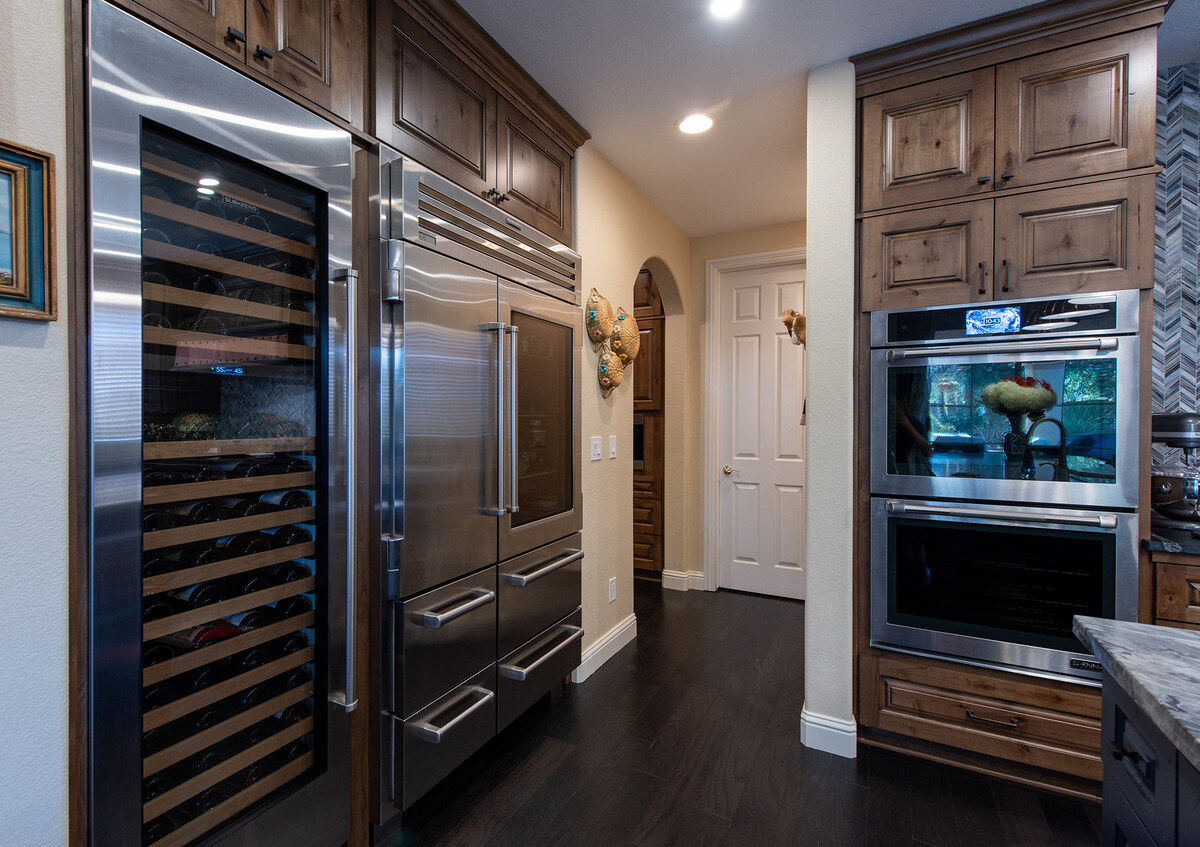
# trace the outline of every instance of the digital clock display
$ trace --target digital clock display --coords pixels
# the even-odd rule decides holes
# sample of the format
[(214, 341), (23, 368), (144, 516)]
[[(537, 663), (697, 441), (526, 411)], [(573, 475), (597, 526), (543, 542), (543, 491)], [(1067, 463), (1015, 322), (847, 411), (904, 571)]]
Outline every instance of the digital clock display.
[(211, 365), (211, 373), (218, 375), (233, 375), (242, 376), (246, 374), (245, 366)]
[(965, 321), (965, 331), (968, 336), (1018, 333), (1022, 329), (1020, 308), (1016, 306), (966, 310)]

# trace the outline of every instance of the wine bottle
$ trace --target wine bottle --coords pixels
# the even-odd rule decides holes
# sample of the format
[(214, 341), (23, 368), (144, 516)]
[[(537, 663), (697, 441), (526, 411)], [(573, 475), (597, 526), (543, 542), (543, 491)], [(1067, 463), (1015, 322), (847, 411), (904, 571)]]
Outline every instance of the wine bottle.
[(312, 601), (305, 595), (303, 594), (285, 598), (276, 603), (274, 608), (277, 614), (282, 618), (286, 618), (295, 617), (313, 611), (314, 607)]
[(184, 611), (185, 607), (174, 598), (164, 594), (159, 594), (145, 599), (143, 605), (143, 622), (148, 622), (168, 617)]
[(224, 559), (223, 550), (217, 547), (213, 541), (202, 541), (188, 544), (181, 549), (177, 557), (177, 563), (180, 568), (187, 568), (210, 564)]
[(143, 511), (142, 532), (152, 532), (170, 529), (176, 526), (176, 520), (171, 514), (163, 509), (148, 507)]
[(276, 715), (282, 723), (288, 725), (301, 722), (305, 719), (313, 716), (313, 709), (310, 700), (306, 699), (289, 706)]
[(248, 748), (268, 739), (286, 727), (278, 718), (271, 716), (256, 723), (242, 732), (237, 738), (235, 743), (241, 748)]
[(153, 184), (143, 186), (141, 193), (143, 197), (147, 197), (167, 203), (173, 203), (171, 195), (161, 186)]
[(224, 283), (216, 277), (209, 274), (201, 274), (191, 281), (191, 288), (198, 293), (209, 295), (224, 296), (226, 293), (226, 287)]
[(288, 289), (285, 294), (284, 307), (290, 310), (309, 313), (313, 312), (313, 305), (311, 300), (303, 293), (292, 289)]
[(189, 204), (194, 211), (224, 220), (226, 217), (221, 203), (204, 196), (200, 196)]
[(261, 501), (252, 497), (238, 499), (228, 498), (218, 501), (230, 517), (248, 517), (270, 513), (278, 510), (273, 503)]
[(239, 790), (244, 790), (265, 778), (278, 769), (278, 764), (269, 758), (259, 761), (232, 777), (232, 781), (238, 786)]
[(314, 676), (307, 666), (301, 666), (292, 670), (278, 678), (281, 691), (286, 691), (296, 688), (312, 681)]
[(312, 576), (312, 572), (309, 567), (298, 561), (293, 561), (281, 564), (274, 567), (272, 574), (277, 584), (302, 580)]
[(187, 683), (192, 691), (197, 691), (205, 689), (228, 678), (230, 674), (227, 660), (222, 659), (199, 668), (189, 675)]
[(270, 537), (270, 543), (273, 548), (277, 548), (308, 543), (313, 540), (310, 532), (299, 526), (284, 526), (266, 530)]
[(161, 467), (145, 467), (143, 470), (143, 487), (152, 487), (164, 485), (178, 484), (189, 481), (181, 475), (169, 468)]
[(274, 549), (269, 535), (260, 531), (254, 531), (231, 536), (227, 536), (217, 539), (217, 547), (228, 557), (237, 557), (261, 553)]
[(218, 581), (197, 583), (168, 593), (188, 609), (195, 609), (223, 602), (229, 598), (228, 590), (222, 582)]
[(271, 460), (269, 474), (286, 474), (305, 473), (313, 470), (313, 457), (296, 457), (284, 455)]
[(257, 608), (230, 616), (227, 621), (243, 630), (247, 631), (264, 627), (280, 620), (274, 610), (269, 606), (262, 606)]
[(211, 501), (197, 501), (199, 502), (186, 503), (173, 508), (171, 512), (183, 521), (195, 524), (207, 523), (224, 519), (229, 516), (226, 510), (218, 503)]
[(224, 620), (218, 621), (191, 628), (192, 629), (161, 637), (160, 641), (172, 647), (179, 653), (184, 653), (211, 645), (240, 634), (241, 630)]
[(178, 699), (182, 694), (172, 680), (161, 682), (144, 688), (142, 696), (143, 710), (148, 712), (166, 705)]
[(269, 645), (274, 653), (280, 657), (306, 649), (309, 645), (309, 641), (303, 632), (298, 631), (275, 641)]
[(144, 579), (168, 573), (174, 571), (177, 566), (176, 562), (164, 557), (159, 556), (150, 559), (143, 563), (142, 568), (142, 575)]
[(240, 289), (237, 294), (238, 299), (246, 302), (275, 307), (279, 305), (278, 299), (272, 286), (253, 283)]
[(274, 473), (269, 462), (260, 459), (236, 461), (220, 465), (230, 479), (256, 477)]
[(292, 762), (310, 752), (311, 746), (306, 742), (302, 740), (298, 740), (285, 745), (275, 756), (284, 763)]
[(142, 748), (143, 756), (149, 756), (164, 750), (182, 740), (177, 728), (168, 724), (146, 731), (142, 736)]
[(176, 655), (175, 651), (170, 645), (155, 641), (146, 644), (143, 649), (143, 667), (148, 667), (172, 659)]
[(143, 240), (150, 240), (170, 245), (173, 243), (166, 233), (160, 229), (151, 227), (144, 227), (142, 231), (142, 236)]
[(191, 816), (180, 807), (169, 811), (143, 825), (143, 843), (147, 845), (155, 843), (186, 824), (191, 820)]
[(168, 329), (172, 329), (172, 322), (165, 316), (160, 313), (149, 312), (144, 314), (142, 320), (143, 326), (155, 327)]
[(190, 331), (200, 333), (204, 333), (218, 335), (226, 335), (230, 327), (224, 320), (210, 313), (201, 313), (194, 318), (186, 327)]
[(291, 490), (267, 492), (259, 496), (260, 503), (276, 505), (281, 510), (301, 508), (308, 508), (312, 506), (312, 497), (308, 491), (300, 489), (291, 489)]
[(192, 810), (198, 816), (217, 807), (231, 796), (227, 788), (223, 784), (219, 783), (198, 794), (192, 802)]
[(226, 584), (230, 596), (244, 595), (269, 589), (276, 584), (273, 576), (270, 572), (262, 570), (255, 570), (232, 575), (226, 578)]
[(167, 773), (160, 772), (150, 776), (143, 780), (143, 789), (142, 794), (144, 803), (148, 803), (151, 800), (166, 793), (176, 787), (176, 781)]
[(261, 214), (253, 213), (241, 217), (238, 221), (241, 225), (253, 228), (271, 234), (272, 230), (266, 219)]
[(256, 645), (229, 658), (229, 667), (233, 676), (267, 664), (272, 658), (270, 650), (264, 645)]
[(202, 732), (215, 726), (232, 716), (231, 710), (223, 702), (219, 702), (195, 711), (189, 716), (187, 724), (189, 728), (188, 735), (192, 735)]
[(276, 693), (275, 687), (266, 682), (262, 682), (249, 687), (230, 698), (230, 702), (235, 713), (239, 713), (251, 709), (264, 703), (271, 699)]

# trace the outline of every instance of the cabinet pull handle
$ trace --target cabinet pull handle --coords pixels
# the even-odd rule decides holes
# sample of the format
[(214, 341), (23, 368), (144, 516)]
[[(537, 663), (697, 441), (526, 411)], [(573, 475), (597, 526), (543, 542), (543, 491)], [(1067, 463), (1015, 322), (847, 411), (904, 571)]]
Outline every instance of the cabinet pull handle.
[(1000, 180), (1006, 181), (1010, 180), (1016, 176), (1016, 173), (1012, 171), (1008, 171), (1001, 173)]
[(476, 698), (472, 704), (446, 723), (439, 725), (435, 724), (430, 720), (418, 722), (413, 725), (412, 729), (417, 736), (423, 740), (433, 744), (438, 744), (450, 730), (459, 725), (473, 714), (495, 700), (495, 694), (491, 691), (480, 686), (471, 686), (447, 706), (447, 711), (452, 707), (456, 706), (472, 696)]
[(991, 181), (991, 176), (981, 176), (976, 178), (977, 184), (981, 185), (985, 185)]
[(567, 565), (585, 558), (582, 550), (566, 550), (564, 555), (549, 562), (530, 572), (505, 574), (502, 577), (505, 583), (517, 587), (523, 587)]
[(413, 623), (429, 629), (438, 629), (478, 608), (495, 602), (496, 598), (495, 592), (484, 589), (477, 589), (470, 592), (454, 606), (441, 613), (431, 610), (425, 610), (412, 613), (410, 617)]
[(226, 40), (235, 43), (240, 43), (244, 44), (246, 41), (246, 35), (239, 30), (233, 27), (228, 27), (225, 36)]
[(1002, 263), (1004, 270), (1004, 280), (1002, 288), (1002, 292), (1007, 293), (1011, 291), (1009, 279), (1010, 269), (1010, 260), (1004, 259)]
[(1143, 758), (1136, 749), (1128, 749), (1120, 747), (1115, 741), (1108, 742), (1108, 749), (1114, 760), (1119, 761), (1125, 758), (1129, 758), (1130, 762), (1135, 764)]
[[(568, 637), (530, 664), (523, 666), (513, 663), (499, 665), (498, 672), (500, 676), (522, 682), (527, 680), (528, 676), (539, 667), (548, 661), (561, 651), (582, 638), (585, 631), (580, 627), (568, 624), (564, 624), (561, 628), (562, 632), (568, 633)], [(520, 659), (528, 658), (525, 656)]]
[(967, 718), (972, 720), (1008, 728), (1017, 728), (1023, 720), (1018, 716), (1014, 716), (1007, 720), (994, 719), (976, 714), (972, 709), (967, 709), (966, 714)]
[(272, 60), (275, 54), (274, 51), (268, 49), (261, 45), (257, 45), (254, 53), (254, 57), (261, 60)]
[(979, 294), (986, 294), (987, 266), (986, 262), (980, 262), (979, 267), (981, 272)]

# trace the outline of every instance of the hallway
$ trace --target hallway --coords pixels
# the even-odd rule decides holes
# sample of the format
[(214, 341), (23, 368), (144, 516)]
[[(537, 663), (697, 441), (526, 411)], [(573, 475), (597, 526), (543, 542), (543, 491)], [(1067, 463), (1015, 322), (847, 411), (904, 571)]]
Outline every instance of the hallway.
[(1098, 844), (1099, 806), (860, 745), (858, 759), (848, 760), (802, 747), (799, 739), (803, 689), (803, 603), (743, 594), (663, 591), (655, 582), (635, 580), (638, 638), (584, 683), (545, 699), (411, 811), (404, 832), (387, 843), (396, 847), (548, 847), (552, 845), (734, 847), (895, 845), (937, 847), (1081, 847)]

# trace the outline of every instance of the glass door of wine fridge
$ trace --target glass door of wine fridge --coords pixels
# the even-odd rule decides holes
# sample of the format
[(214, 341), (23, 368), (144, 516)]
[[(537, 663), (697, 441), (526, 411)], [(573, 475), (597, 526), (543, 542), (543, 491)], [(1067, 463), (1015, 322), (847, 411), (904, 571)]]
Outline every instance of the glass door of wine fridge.
[(349, 269), (349, 140), (346, 134), (105, 4), (93, 4), (91, 37), (93, 542), (92, 546), (91, 841), (97, 845), (341, 845), (348, 831), (348, 712), (354, 705), (353, 663), (348, 659), (352, 558), (348, 549), (349, 498), (348, 309), (355, 275)]

